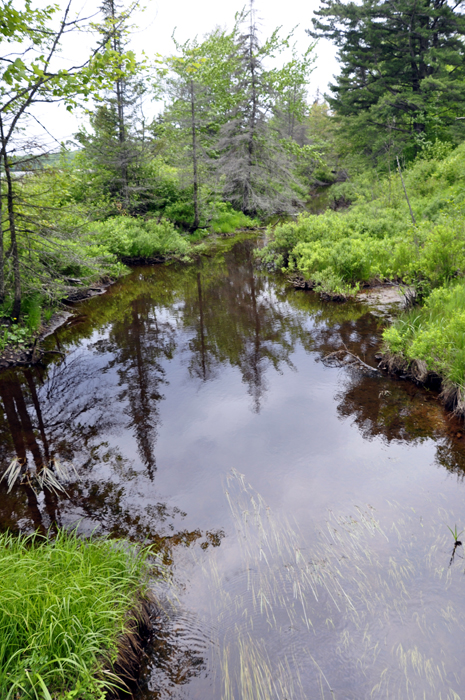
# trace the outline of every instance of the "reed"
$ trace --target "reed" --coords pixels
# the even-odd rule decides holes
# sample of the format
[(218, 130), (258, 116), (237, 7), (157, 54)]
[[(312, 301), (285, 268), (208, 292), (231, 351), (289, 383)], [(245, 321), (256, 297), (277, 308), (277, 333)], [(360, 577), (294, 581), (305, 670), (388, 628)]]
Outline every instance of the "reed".
[(14, 536), (8, 533), (0, 535), (0, 562), (2, 573), (0, 581), (0, 697), (4, 700), (39, 700), (53, 698), (88, 700), (103, 700), (108, 690), (122, 685), (112, 668), (117, 664), (119, 645), (124, 635), (134, 631), (134, 611), (144, 587), (148, 569), (147, 552), (137, 550), (126, 542), (95, 538), (81, 539), (74, 533), (60, 531), (54, 541), (36, 536)]

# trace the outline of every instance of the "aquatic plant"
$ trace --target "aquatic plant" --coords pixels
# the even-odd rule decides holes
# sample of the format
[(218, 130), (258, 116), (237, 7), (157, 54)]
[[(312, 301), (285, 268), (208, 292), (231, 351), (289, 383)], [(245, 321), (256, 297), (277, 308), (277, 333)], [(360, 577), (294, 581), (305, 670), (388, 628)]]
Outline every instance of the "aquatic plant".
[(464, 531), (459, 532), (457, 531), (457, 527), (456, 524), (453, 531), (449, 526), (447, 526), (449, 530), (454, 538), (455, 545), (458, 546), (462, 544), (459, 540), (459, 538), (463, 533)]
[(8, 494), (16, 484), (25, 484), (31, 487), (35, 490), (42, 490), (46, 488), (55, 493), (59, 491), (66, 493), (64, 483), (70, 479), (72, 475), (77, 476), (74, 466), (70, 463), (61, 462), (55, 457), (50, 459), (49, 464), (43, 464), (40, 469), (25, 462), (16, 456), (11, 462), (1, 477), (0, 482), (5, 479), (8, 485)]
[[(451, 647), (444, 658), (443, 634), (462, 634), (465, 623), (460, 607), (462, 576), (455, 578), (444, 557), (445, 539), (437, 524), (449, 515), (442, 508), (419, 522), (417, 514), (390, 501), (382, 505), (389, 513), (386, 526), (373, 506), (354, 506), (352, 514), (344, 515), (329, 511), (309, 539), (285, 518), (271, 509), (243, 475), (234, 470), (227, 476), (225, 492), (236, 531), (237, 548), (230, 548), (225, 561), (220, 548), (207, 557), (195, 556), (210, 613), (204, 621), (211, 639), (211, 660), (216, 697), (226, 700), (242, 697), (254, 700), (311, 699), (330, 700), (348, 695), (376, 700), (420, 700), (426, 696), (458, 700), (458, 682), (453, 672), (459, 658)], [(442, 582), (444, 589), (434, 599), (428, 598), (427, 609), (418, 597), (418, 586), (426, 586), (433, 577), (435, 591)], [(399, 625), (406, 635), (401, 644), (396, 636)], [(175, 622), (176, 635), (182, 620)], [(442, 666), (434, 660), (442, 656)]]

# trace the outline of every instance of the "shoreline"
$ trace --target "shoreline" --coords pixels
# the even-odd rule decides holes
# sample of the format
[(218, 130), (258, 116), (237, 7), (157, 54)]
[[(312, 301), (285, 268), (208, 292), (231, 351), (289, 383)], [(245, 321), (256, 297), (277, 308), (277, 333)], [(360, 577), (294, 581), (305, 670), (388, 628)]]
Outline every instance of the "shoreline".
[[(36, 365), (44, 354), (62, 354), (58, 351), (45, 351), (40, 348), (40, 343), (69, 321), (75, 314), (71, 311), (67, 311), (63, 307), (59, 311), (55, 312), (49, 321), (44, 325), (40, 329), (25, 347), (11, 345), (7, 345), (4, 350), (0, 352), (0, 369), (7, 369), (24, 366)], [(76, 287), (70, 288), (75, 292), (70, 294), (65, 298), (61, 302), (62, 307), (75, 304), (105, 293), (109, 287), (116, 283), (117, 279), (113, 279), (106, 278), (101, 282), (83, 288)]]

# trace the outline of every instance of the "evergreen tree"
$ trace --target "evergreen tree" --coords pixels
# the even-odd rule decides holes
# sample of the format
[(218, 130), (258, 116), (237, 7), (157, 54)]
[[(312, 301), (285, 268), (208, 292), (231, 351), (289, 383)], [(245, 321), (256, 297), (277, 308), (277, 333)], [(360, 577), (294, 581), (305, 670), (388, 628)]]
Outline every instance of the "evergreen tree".
[(259, 40), (255, 10), (251, 1), (249, 11), (240, 16), (239, 27), (244, 26), (243, 31), (237, 30), (235, 52), (235, 69), (231, 77), (231, 94), (233, 101), (227, 120), (221, 129), (218, 147), (220, 153), (219, 171), (224, 180), (223, 193), (224, 198), (246, 214), (254, 216), (258, 214), (264, 215), (281, 212), (293, 213), (300, 205), (294, 178), (292, 158), (280, 139), (280, 135), (272, 126), (271, 120), (274, 108), (280, 96), (279, 92), (280, 76), (279, 71), (267, 69), (265, 63), (288, 46), (288, 40), (279, 38), (277, 29), (262, 45)]
[(170, 125), (173, 145), (172, 161), (180, 169), (182, 179), (192, 187), (193, 213), (188, 212), (183, 222), (195, 229), (199, 226), (203, 213), (202, 208), (201, 184), (206, 184), (209, 191), (215, 188), (211, 175), (214, 168), (214, 159), (215, 139), (227, 113), (229, 97), (229, 77), (231, 70), (231, 55), (234, 45), (234, 32), (229, 34), (220, 30), (215, 30), (200, 43), (195, 39), (181, 44), (174, 39), (178, 55), (166, 58), (166, 68), (168, 75), (165, 81), (167, 92), (172, 101), (163, 118)]
[[(147, 138), (142, 105), (143, 98), (147, 90), (142, 78), (144, 64), (134, 64), (129, 72), (122, 66), (111, 88), (106, 90), (90, 116), (91, 133), (82, 128), (75, 136), (83, 148), (80, 158), (83, 172), (87, 173), (91, 192), (97, 200), (109, 200), (111, 213), (118, 211), (132, 214), (145, 212), (150, 202), (150, 179), (145, 168), (151, 152), (151, 141)], [(129, 31), (128, 20), (136, 4), (125, 10), (114, 0), (104, 0), (100, 8), (104, 22), (97, 27), (100, 33), (108, 36), (115, 55), (124, 55)]]
[(338, 47), (342, 70), (331, 90), (333, 94), (327, 99), (339, 117), (344, 118), (357, 147), (363, 145), (373, 152), (378, 148), (385, 148), (384, 140), (376, 146), (380, 132), (399, 135), (401, 143), (415, 152), (415, 145), (425, 139), (450, 138), (452, 125), (459, 125), (465, 97), (465, 47), (464, 43), (465, 29), (464, 0), (453, 3), (441, 0), (365, 0), (359, 3), (336, 0), (322, 0), (322, 7), (315, 14), (313, 36), (330, 38)]

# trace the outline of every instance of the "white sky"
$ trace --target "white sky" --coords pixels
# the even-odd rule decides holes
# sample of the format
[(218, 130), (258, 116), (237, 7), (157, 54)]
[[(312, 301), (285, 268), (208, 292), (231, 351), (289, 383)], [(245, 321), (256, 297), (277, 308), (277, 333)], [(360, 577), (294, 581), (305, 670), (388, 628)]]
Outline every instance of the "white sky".
[[(232, 28), (235, 13), (243, 7), (241, 0), (225, 2), (214, 0), (146, 0), (145, 10), (134, 15), (134, 22), (137, 26), (133, 34), (130, 46), (139, 56), (143, 50), (150, 57), (157, 53), (164, 55), (172, 53), (174, 48), (171, 37), (175, 27), (177, 39), (181, 42), (196, 36), (201, 37), (217, 26)], [(256, 0), (255, 5), (261, 26), (262, 38), (267, 36), (278, 26), (282, 26), (283, 36), (297, 25), (294, 35), (298, 48), (305, 51), (311, 40), (305, 32), (305, 28), (310, 28), (312, 15), (319, 5), (319, 0)], [(71, 138), (82, 118), (81, 112), (71, 115), (59, 106), (44, 106), (36, 113), (40, 120), (58, 142)], [(338, 69), (335, 54), (335, 49), (329, 42), (321, 40), (316, 49), (317, 58), (309, 89), (310, 97), (316, 96), (317, 90), (322, 94), (326, 92), (328, 84)], [(63, 46), (63, 58), (72, 60), (86, 50), (83, 46), (84, 37), (68, 39)], [(79, 12), (83, 17), (97, 12), (100, 0), (73, 0), (73, 14)], [(47, 5), (50, 0), (36, 0), (33, 4)], [(147, 112), (156, 113), (156, 105), (148, 106)]]

